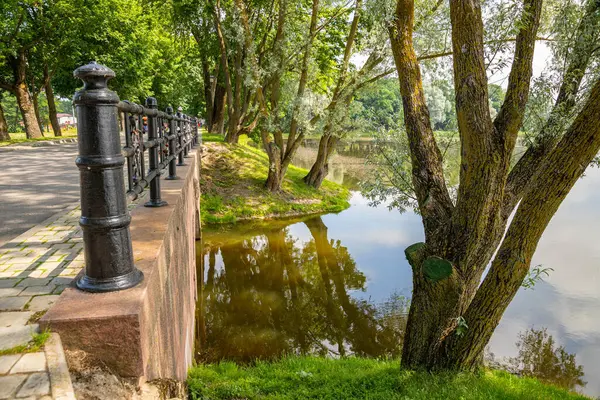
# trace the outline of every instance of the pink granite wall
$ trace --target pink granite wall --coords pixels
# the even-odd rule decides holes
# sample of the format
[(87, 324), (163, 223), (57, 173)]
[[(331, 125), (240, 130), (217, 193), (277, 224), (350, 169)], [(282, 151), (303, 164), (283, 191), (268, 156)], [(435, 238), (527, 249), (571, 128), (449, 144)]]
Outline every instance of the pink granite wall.
[(118, 292), (95, 294), (86, 293), (73, 288), (66, 289), (59, 300), (39, 322), (60, 334), (66, 350), (83, 350), (106, 365), (115, 373), (122, 376), (147, 379), (168, 378), (184, 380), (193, 358), (196, 292), (196, 264), (195, 241), (199, 227), (199, 171), (200, 155), (197, 149), (191, 152), (186, 166), (176, 168), (181, 180), (162, 181), (162, 198), (170, 204), (161, 208), (147, 208), (140, 205), (132, 211), (131, 233), (135, 264), (144, 274), (144, 281), (134, 288)]

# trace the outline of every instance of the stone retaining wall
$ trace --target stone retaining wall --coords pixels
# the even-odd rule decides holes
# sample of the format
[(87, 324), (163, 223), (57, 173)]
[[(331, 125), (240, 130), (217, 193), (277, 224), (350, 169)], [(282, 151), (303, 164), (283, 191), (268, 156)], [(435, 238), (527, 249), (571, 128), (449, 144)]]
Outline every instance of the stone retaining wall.
[(196, 264), (195, 241), (199, 234), (199, 176), (200, 150), (195, 149), (186, 160), (187, 166), (177, 167), (178, 180), (162, 180), (162, 198), (170, 204), (160, 208), (146, 208), (140, 205), (132, 210), (131, 234), (135, 265), (144, 273), (144, 281), (135, 288), (117, 292), (90, 294), (71, 287), (66, 289), (56, 303), (40, 321), (41, 327), (49, 327), (52, 331), (59, 332), (65, 349), (84, 351), (92, 358), (109, 367), (113, 373), (125, 377), (136, 377), (148, 380), (163, 378), (184, 380), (193, 357), (196, 292)]

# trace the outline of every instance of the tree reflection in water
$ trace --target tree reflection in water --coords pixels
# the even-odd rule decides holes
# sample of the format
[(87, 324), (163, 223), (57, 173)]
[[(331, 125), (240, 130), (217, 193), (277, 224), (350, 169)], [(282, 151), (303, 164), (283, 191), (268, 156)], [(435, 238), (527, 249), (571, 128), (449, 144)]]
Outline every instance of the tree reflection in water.
[[(197, 310), (197, 336), (198, 362), (213, 362), (225, 359), (241, 362), (250, 362), (257, 359), (272, 359), (287, 354), (313, 354), (337, 357), (353, 354), (369, 357), (399, 357), (409, 300), (394, 293), (386, 302), (375, 305), (351, 296), (352, 291), (365, 291), (366, 277), (358, 268), (347, 248), (339, 241), (328, 238), (328, 230), (320, 216), (303, 221), (311, 235), (311, 240), (302, 244), (290, 235), (285, 224), (272, 222), (268, 227), (251, 228), (250, 233), (230, 232), (205, 244), (200, 261), (198, 276), (204, 278), (199, 288), (200, 295)], [(496, 367), (504, 368), (517, 375), (534, 377), (546, 382), (571, 389), (585, 385), (583, 367), (576, 363), (575, 356), (556, 344), (553, 338), (544, 330), (531, 330), (519, 334), (518, 356), (503, 362), (488, 360)]]
[(379, 306), (351, 297), (348, 292), (365, 289), (366, 277), (357, 267), (347, 249), (340, 242), (328, 239), (327, 228), (319, 216), (305, 222), (313, 238), (307, 243), (301, 245), (289, 235), (286, 228), (263, 229), (248, 236), (218, 244), (205, 246), (203, 257), (205, 272), (199, 304), (198, 326), (199, 356), (201, 361), (217, 361), (223, 359), (247, 362), (257, 359), (271, 359), (288, 353), (339, 356), (353, 354), (370, 357), (399, 355), (408, 304), (401, 296), (392, 296), (390, 300)]
[(568, 353), (563, 346), (557, 346), (553, 338), (545, 329), (533, 329), (520, 333), (517, 345), (519, 352), (517, 358), (510, 358), (510, 365), (513, 371), (523, 376), (534, 377), (544, 382), (550, 383), (570, 389), (574, 389), (578, 386), (584, 387), (586, 383), (582, 378), (584, 375), (583, 366), (577, 364), (575, 358), (575, 354)]

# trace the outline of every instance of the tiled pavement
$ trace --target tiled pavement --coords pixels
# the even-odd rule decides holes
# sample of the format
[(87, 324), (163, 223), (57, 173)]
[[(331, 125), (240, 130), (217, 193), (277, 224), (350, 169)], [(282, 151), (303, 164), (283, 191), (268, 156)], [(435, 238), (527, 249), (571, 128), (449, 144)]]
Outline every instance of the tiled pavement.
[[(78, 221), (80, 213), (78, 205), (72, 205), (60, 214), (54, 216), (0, 247), (0, 350), (12, 349), (18, 346), (27, 344), (39, 330), (36, 322), (58, 298), (60, 294), (79, 272), (84, 265), (82, 236)], [(58, 335), (53, 334), (42, 350), (32, 353), (0, 356), (0, 399), (15, 398), (40, 399), (65, 399), (74, 398), (62, 347)], [(59, 391), (61, 383), (67, 389)]]

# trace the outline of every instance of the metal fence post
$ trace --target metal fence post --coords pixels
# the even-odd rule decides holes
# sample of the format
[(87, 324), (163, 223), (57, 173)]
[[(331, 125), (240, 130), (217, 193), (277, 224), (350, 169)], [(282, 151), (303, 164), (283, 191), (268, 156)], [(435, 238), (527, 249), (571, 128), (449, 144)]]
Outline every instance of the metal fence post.
[[(184, 131), (183, 133), (184, 126), (183, 122), (180, 120), (177, 121), (177, 125), (178, 145), (179, 143), (178, 152), (179, 150), (178, 157), (178, 166), (184, 166), (186, 165), (184, 161), (184, 137), (183, 139)], [(177, 115), (178, 118), (182, 118), (182, 113), (178, 111), (176, 115)]]
[[(165, 179), (170, 180), (174, 180), (179, 179), (176, 174), (176, 156), (177, 134), (176, 121), (172, 119), (168, 120), (169, 128), (169, 155), (170, 159), (169, 166), (169, 176)], [(166, 107), (166, 113), (171, 117), (173, 113), (173, 107)]]
[(184, 152), (184, 158), (189, 158), (188, 152), (189, 152), (190, 145), (189, 140), (190, 138), (189, 119), (187, 115), (183, 114), (182, 116), (184, 120), (183, 125), (183, 131), (184, 135), (183, 140), (185, 141)]
[(199, 135), (198, 124), (198, 120), (195, 116), (193, 119), (194, 125), (194, 139), (193, 144), (194, 142), (194, 147), (198, 145), (199, 143), (199, 138), (198, 133)]
[[(150, 200), (144, 204), (147, 207), (161, 207), (169, 204), (161, 198), (160, 178), (159, 155), (160, 143), (158, 142), (157, 121), (157, 116), (148, 115), (148, 141), (152, 143), (149, 149), (149, 164), (150, 172), (156, 171), (156, 175), (150, 182)], [(158, 108), (156, 99), (152, 97), (146, 98), (145, 107), (155, 110)]]
[(118, 95), (107, 88), (107, 82), (116, 75), (111, 69), (93, 62), (76, 69), (73, 75), (84, 82), (84, 88), (75, 94), (74, 99), (78, 117), (77, 121), (79, 154), (76, 163), (80, 171), (81, 195), (81, 214), (80, 223), (83, 233), (85, 264), (85, 273), (76, 283), (78, 288), (91, 292), (103, 292), (125, 289), (137, 285), (143, 278), (143, 274), (134, 266), (129, 226), (131, 218), (127, 208), (123, 170), (124, 158), (121, 152), (118, 121)]

